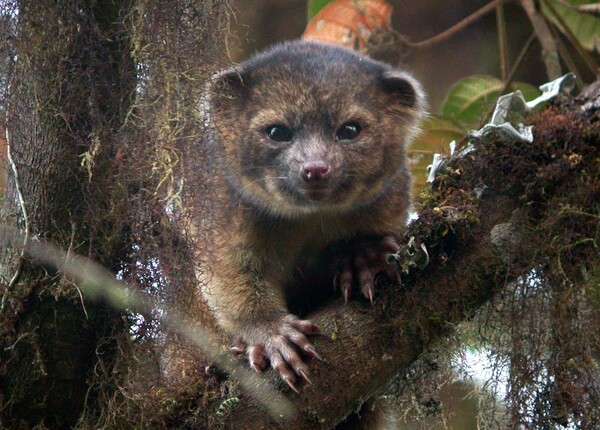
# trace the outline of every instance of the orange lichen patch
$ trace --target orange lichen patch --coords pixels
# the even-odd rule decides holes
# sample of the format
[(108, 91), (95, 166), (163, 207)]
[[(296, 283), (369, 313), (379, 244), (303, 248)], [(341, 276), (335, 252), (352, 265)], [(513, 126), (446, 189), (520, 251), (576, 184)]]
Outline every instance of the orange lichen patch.
[(354, 49), (359, 50), (365, 47), (372, 33), (377, 30), (389, 30), (393, 7), (383, 0), (338, 0), (332, 2), (322, 9), (308, 24), (301, 39), (312, 40), (340, 45)]

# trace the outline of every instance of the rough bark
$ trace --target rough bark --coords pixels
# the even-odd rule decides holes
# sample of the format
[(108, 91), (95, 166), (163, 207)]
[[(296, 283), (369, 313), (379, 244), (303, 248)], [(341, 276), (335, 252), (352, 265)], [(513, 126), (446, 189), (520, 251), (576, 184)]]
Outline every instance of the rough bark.
[[(15, 62), (11, 75), (8, 101), (0, 99), (8, 115), (0, 121), (9, 131), (9, 145), (14, 158), (0, 212), (0, 222), (26, 233), (30, 240), (45, 239), (64, 250), (91, 258), (114, 273), (130, 276), (137, 287), (144, 283), (149, 290), (167, 278), (182, 291), (189, 283), (191, 267), (186, 253), (165, 217), (165, 201), (178, 191), (170, 188), (178, 165), (176, 158), (181, 142), (197, 141), (202, 124), (194, 120), (202, 84), (224, 58), (228, 2), (219, 0), (198, 2), (168, 2), (148, 0), (116, 2), (74, 1), (57, 2), (6, 1), (1, 10), (16, 19), (19, 29), (0, 41), (0, 51)], [(105, 302), (92, 300), (61, 271), (61, 267), (43, 267), (22, 253), (19, 245), (0, 251), (0, 427), (21, 427), (128, 426), (137, 419), (110, 406), (128, 401), (114, 377), (132, 369), (126, 349), (130, 314), (121, 314)], [(167, 298), (183, 312), (199, 313), (189, 296), (180, 299), (178, 291)], [(169, 266), (159, 276), (148, 261), (155, 261), (159, 254)], [(150, 369), (157, 365), (151, 352), (141, 358)], [(144, 266), (136, 273), (136, 262)], [(135, 405), (131, 409), (144, 416)]]
[[(0, 222), (26, 230), (30, 240), (45, 238), (70, 251), (87, 255), (110, 267), (118, 253), (118, 223), (104, 217), (112, 205), (113, 170), (111, 161), (114, 155), (116, 131), (123, 122), (132, 91), (133, 64), (125, 48), (129, 43), (122, 30), (122, 18), (127, 12), (128, 2), (99, 7), (89, 2), (71, 2), (58, 6), (50, 2), (21, 1), (19, 5), (19, 34), (15, 44), (18, 61), (11, 80), (8, 107), (9, 144), (14, 161), (0, 215)], [(43, 424), (58, 427), (73, 426), (79, 418), (89, 391), (89, 376), (96, 361), (96, 354), (109, 353), (110, 345), (99, 347), (98, 341), (120, 323), (110, 308), (100, 303), (85, 303), (77, 288), (60, 278), (53, 269), (40, 267), (21, 257), (21, 247), (5, 248), (0, 255), (0, 281), (2, 285), (2, 310), (0, 314), (0, 389), (2, 393), (3, 413), (0, 425), (10, 426)], [(82, 157), (91, 156), (89, 169), (82, 165)]]

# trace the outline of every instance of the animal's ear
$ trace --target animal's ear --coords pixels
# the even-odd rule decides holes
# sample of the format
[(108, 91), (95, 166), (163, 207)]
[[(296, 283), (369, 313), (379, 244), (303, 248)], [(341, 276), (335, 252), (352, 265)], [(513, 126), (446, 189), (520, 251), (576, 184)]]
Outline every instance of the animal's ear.
[(232, 67), (215, 73), (211, 78), (210, 85), (210, 97), (213, 101), (227, 99), (233, 99), (242, 100), (246, 94), (250, 83), (250, 77), (248, 71), (238, 67)]
[(382, 73), (380, 77), (379, 84), (382, 91), (390, 96), (392, 103), (396, 106), (400, 106), (404, 108), (413, 109), (420, 111), (424, 109), (425, 102), (423, 92), (419, 83), (410, 75), (404, 72), (397, 70), (389, 70)]

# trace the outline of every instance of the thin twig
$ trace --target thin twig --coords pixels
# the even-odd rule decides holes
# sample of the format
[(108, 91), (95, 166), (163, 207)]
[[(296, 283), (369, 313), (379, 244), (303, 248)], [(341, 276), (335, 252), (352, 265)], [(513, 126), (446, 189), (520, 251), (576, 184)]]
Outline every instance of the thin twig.
[(508, 46), (507, 38), (506, 25), (503, 3), (496, 6), (496, 19), (498, 38), (499, 50), (499, 54), (501, 77), (504, 82), (507, 80), (509, 71)]
[[(533, 32), (523, 47), (504, 81), (503, 86), (501, 90), (501, 94), (504, 95), (512, 83), (515, 75), (518, 70), (536, 38), (535, 32)], [(487, 113), (483, 122), (483, 123), (487, 123), (492, 117), (495, 107), (494, 105)]]
[(536, 35), (534, 31), (526, 42), (518, 56), (509, 72), (504, 84), (503, 93), (508, 87), (512, 82), (516, 73), (524, 60), (532, 45), (534, 40), (536, 39)]
[(557, 33), (557, 29), (551, 27), (551, 30), (556, 40), (560, 55), (569, 70), (575, 73), (576, 79), (576, 83), (579, 88), (583, 87), (584, 83), (576, 63), (575, 62), (572, 57), (570, 51), (566, 46)]
[(447, 39), (456, 33), (491, 11), (499, 5), (503, 3), (506, 0), (494, 0), (451, 27), (435, 36), (420, 42), (405, 42), (410, 48), (425, 48)]
[[(202, 325), (190, 320), (186, 315), (171, 307), (167, 309), (158, 305), (150, 295), (132, 288), (118, 279), (111, 272), (92, 260), (75, 254), (69, 255), (58, 247), (47, 242), (37, 241), (27, 241), (25, 250), (29, 257), (38, 263), (58, 269), (81, 287), (89, 298), (102, 298), (116, 310), (146, 314), (150, 314), (156, 311), (160, 323), (192, 342), (208, 359), (235, 377), (246, 390), (261, 404), (267, 407), (273, 418), (279, 417), (288, 419), (295, 414), (293, 404), (275, 388), (268, 385), (255, 373), (245, 368), (238, 362), (229, 359), (229, 355), (218, 348), (218, 340)], [(21, 233), (6, 225), (0, 224), (0, 246), (12, 246), (19, 241)]]
[(5, 116), (5, 121), (6, 125), (5, 130), (5, 140), (7, 152), (7, 156), (13, 175), (15, 187), (17, 193), (18, 199), (24, 222), (24, 237), (23, 244), (17, 265), (17, 268), (13, 276), (7, 286), (3, 294), (0, 304), (0, 312), (4, 310), (5, 302), (9, 292), (12, 287), (17, 281), (20, 275), (25, 257), (26, 249), (29, 242), (30, 231), (29, 218), (20, 183), (18, 170), (12, 154), (12, 134), (10, 130), (9, 124), (11, 108), (10, 103), (11, 97), (12, 79), (7, 86), (7, 104)]
[(571, 4), (564, 0), (555, 0), (559, 3), (565, 7), (570, 9), (574, 9), (577, 10), (578, 8), (578, 6)]

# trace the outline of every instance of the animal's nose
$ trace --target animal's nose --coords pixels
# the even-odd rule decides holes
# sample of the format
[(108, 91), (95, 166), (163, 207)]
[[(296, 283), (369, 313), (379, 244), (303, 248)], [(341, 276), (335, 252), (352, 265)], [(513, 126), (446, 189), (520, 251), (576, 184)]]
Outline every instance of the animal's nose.
[(326, 180), (330, 175), (332, 170), (330, 165), (324, 161), (318, 160), (320, 161), (310, 161), (306, 162), (301, 166), (300, 171), (301, 176), (304, 181), (310, 183), (314, 183)]

